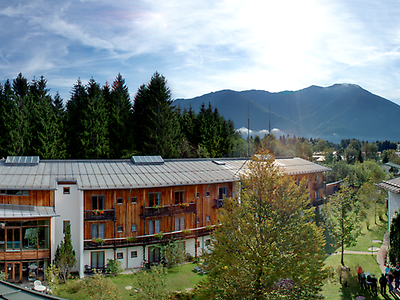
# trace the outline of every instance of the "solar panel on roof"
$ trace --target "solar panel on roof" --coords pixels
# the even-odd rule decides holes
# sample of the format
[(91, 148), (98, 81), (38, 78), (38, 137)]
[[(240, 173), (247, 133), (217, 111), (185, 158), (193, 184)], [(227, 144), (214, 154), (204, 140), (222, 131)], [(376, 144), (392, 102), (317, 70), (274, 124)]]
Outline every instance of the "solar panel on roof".
[(163, 164), (164, 162), (163, 158), (160, 156), (132, 156), (132, 160), (134, 164)]
[(34, 165), (39, 163), (39, 156), (7, 156), (5, 163), (8, 164), (26, 165), (30, 165), (34, 164)]

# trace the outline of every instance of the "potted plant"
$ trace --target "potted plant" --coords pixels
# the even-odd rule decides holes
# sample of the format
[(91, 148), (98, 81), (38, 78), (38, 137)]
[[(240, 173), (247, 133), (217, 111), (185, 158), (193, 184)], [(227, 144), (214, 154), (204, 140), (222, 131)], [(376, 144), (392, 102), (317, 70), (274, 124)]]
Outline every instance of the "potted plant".
[(164, 234), (162, 231), (158, 233), (153, 236), (158, 239), (162, 239), (164, 235)]
[(99, 244), (103, 244), (104, 243), (104, 239), (100, 237), (95, 237), (97, 238), (93, 238), (92, 241), (95, 243)]
[(136, 241), (136, 237), (134, 236), (130, 236), (132, 237), (127, 237), (126, 240), (128, 242), (135, 242)]
[(93, 209), (93, 213), (95, 216), (102, 215), (104, 214), (104, 210), (95, 209), (94, 211)]
[(213, 226), (209, 225), (207, 225), (206, 227), (205, 225), (205, 230), (210, 231), (212, 230)]
[(189, 207), (189, 203), (180, 203), (180, 205), (179, 203), (180, 207), (185, 208)]
[(188, 229), (184, 229), (183, 228), (182, 233), (186, 235), (190, 234), (191, 231)]
[(154, 209), (160, 209), (164, 207), (161, 205), (155, 205), (151, 207)]

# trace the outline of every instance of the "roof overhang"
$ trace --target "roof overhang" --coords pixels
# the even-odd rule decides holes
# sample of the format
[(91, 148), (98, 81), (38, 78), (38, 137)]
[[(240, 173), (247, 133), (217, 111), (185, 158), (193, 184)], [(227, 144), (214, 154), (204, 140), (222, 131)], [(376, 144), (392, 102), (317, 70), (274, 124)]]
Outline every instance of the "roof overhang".
[(55, 211), (55, 207), (34, 206), (24, 205), (4, 204), (0, 204), (0, 218), (36, 218), (51, 217), (55, 217), (59, 216)]

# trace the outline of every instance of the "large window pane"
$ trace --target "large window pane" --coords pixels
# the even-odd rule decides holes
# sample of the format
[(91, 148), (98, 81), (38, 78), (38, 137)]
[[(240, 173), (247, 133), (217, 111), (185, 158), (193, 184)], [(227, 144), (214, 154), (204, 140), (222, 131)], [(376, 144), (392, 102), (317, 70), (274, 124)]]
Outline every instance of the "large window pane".
[(5, 229), (4, 227), (0, 227), (0, 251), (5, 251)]
[(49, 249), (49, 227), (39, 227), (38, 230), (39, 245), (39, 249)]
[(37, 249), (37, 227), (23, 227), (22, 229), (23, 249)]

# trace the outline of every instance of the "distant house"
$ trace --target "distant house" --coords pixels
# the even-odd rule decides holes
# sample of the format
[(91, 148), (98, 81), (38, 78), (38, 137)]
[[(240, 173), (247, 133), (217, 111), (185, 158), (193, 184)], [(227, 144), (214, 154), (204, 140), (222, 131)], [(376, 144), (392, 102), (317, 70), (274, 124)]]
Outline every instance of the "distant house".
[(376, 184), (376, 186), (377, 186), (388, 191), (388, 225), (390, 229), (390, 227), (391, 221), (396, 211), (400, 211), (400, 176), (399, 178), (395, 178), (388, 181), (384, 181), (380, 183)]
[[(143, 262), (156, 263), (160, 261), (160, 248), (155, 246), (166, 241), (178, 241), (185, 252), (193, 256), (200, 255), (210, 242), (210, 230), (217, 222), (217, 211), (223, 204), (223, 198), (233, 196), (239, 176), (245, 173), (248, 159), (238, 158), (198, 159), (163, 159), (158, 156), (135, 156), (130, 159), (106, 160), (41, 160), (37, 157), (8, 157), (0, 162), (0, 270), (6, 270), (9, 282), (18, 282), (43, 279), (45, 269), (53, 259), (57, 245), (61, 242), (66, 225), (71, 224), (72, 241), (77, 260), (76, 269), (82, 277), (86, 268), (104, 269), (108, 259), (118, 259), (124, 268), (140, 268)], [(311, 202), (315, 204), (321, 201), (325, 188), (322, 173), (330, 169), (299, 158), (277, 158), (276, 163), (284, 172), (294, 177), (297, 182), (306, 177)]]

